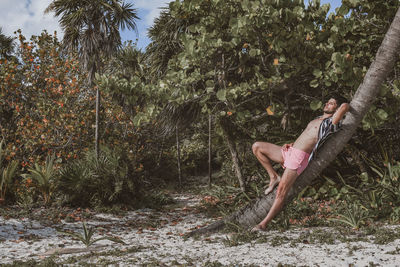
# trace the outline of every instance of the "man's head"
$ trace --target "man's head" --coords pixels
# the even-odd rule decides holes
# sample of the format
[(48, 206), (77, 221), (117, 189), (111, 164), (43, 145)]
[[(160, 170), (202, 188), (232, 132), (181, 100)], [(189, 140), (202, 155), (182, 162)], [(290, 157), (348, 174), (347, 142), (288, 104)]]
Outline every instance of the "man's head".
[(325, 105), (323, 111), (328, 114), (332, 114), (340, 107), (342, 103), (347, 103), (347, 99), (340, 95), (335, 94), (331, 95), (329, 99)]

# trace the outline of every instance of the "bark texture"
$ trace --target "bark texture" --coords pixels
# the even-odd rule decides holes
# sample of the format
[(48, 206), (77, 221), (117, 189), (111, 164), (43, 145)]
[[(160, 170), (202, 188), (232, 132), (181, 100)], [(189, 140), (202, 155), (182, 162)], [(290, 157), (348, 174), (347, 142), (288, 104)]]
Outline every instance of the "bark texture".
[[(386, 34), (382, 43), (376, 54), (375, 59), (371, 65), (362, 83), (358, 88), (350, 104), (350, 109), (343, 122), (342, 130), (337, 133), (328, 140), (305, 170), (297, 179), (287, 198), (286, 203), (294, 197), (305, 187), (310, 184), (320, 173), (338, 154), (349, 140), (356, 130), (362, 119), (367, 112), (374, 101), (379, 91), (382, 84), (392, 70), (397, 59), (400, 48), (400, 8), (396, 14), (394, 19)], [(227, 222), (241, 225), (246, 228), (252, 227), (260, 222), (267, 214), (272, 205), (276, 192), (276, 188), (272, 193), (264, 197), (259, 197), (247, 206), (223, 219), (203, 228), (193, 231), (188, 235), (198, 234), (202, 234), (218, 230), (224, 226)]]

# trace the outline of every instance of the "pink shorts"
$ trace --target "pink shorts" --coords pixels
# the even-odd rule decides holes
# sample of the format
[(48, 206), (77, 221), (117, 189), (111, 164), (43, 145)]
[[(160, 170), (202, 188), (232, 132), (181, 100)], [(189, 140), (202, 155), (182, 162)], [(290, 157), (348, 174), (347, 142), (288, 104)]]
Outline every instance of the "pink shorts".
[(284, 151), (283, 148), (281, 150), (284, 161), (283, 166), (283, 168), (289, 168), (287, 169), (297, 170), (297, 174), (300, 175), (307, 166), (308, 164), (308, 158), (311, 155), (301, 150), (291, 147), (286, 151)]

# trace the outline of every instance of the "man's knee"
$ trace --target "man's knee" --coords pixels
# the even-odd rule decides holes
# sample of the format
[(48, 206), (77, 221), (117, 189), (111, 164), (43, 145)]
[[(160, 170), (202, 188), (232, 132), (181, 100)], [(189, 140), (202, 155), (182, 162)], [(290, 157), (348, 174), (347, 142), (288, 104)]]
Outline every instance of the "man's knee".
[(254, 144), (253, 142), (252, 149), (253, 153), (255, 156), (258, 152), (260, 148), (261, 142), (255, 142)]

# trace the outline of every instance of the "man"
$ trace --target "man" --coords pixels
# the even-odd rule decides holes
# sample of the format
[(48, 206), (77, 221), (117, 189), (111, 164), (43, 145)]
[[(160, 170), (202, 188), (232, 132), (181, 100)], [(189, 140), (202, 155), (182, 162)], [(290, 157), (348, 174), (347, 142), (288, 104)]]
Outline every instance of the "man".
[[(255, 142), (252, 147), (254, 154), (262, 165), (266, 170), (270, 178), (269, 187), (265, 190), (265, 194), (272, 192), (275, 186), (279, 184), (274, 202), (266, 217), (256, 226), (251, 231), (256, 231), (265, 230), (266, 226), (278, 213), (282, 209), (286, 197), (289, 191), (296, 179), (306, 167), (316, 151), (326, 139), (328, 135), (334, 132), (339, 128), (341, 119), (349, 109), (349, 105), (344, 97), (338, 96), (333, 96), (325, 105), (323, 111), (323, 115), (311, 121), (293, 144), (286, 144), (281, 147), (267, 142)], [(272, 167), (271, 160), (281, 164), (285, 170), (281, 178)]]

